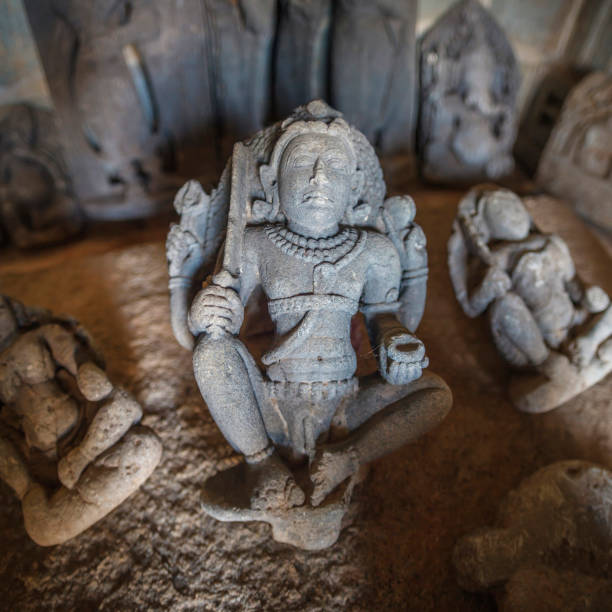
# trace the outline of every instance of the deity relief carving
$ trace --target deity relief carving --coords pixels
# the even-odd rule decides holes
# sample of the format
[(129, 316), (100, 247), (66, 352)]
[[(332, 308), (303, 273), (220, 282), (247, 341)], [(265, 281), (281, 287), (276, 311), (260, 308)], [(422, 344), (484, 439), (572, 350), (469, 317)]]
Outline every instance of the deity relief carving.
[(423, 176), (427, 179), (436, 182), (472, 183), (479, 180), (497, 179), (510, 173), (513, 169), (512, 148), (516, 137), (517, 119), (516, 101), (520, 78), (517, 62), (512, 49), (502, 29), (477, 0), (462, 0), (441, 16), (423, 36), (421, 43), (420, 66), (420, 111), (418, 144)]
[[(272, 524), (275, 539), (311, 549), (327, 547), (335, 541), (361, 466), (411, 441), (441, 422), (451, 406), (451, 394), (443, 381), (428, 370), (424, 344), (414, 334), (422, 316), (425, 300), (427, 268), (424, 233), (414, 222), (415, 204), (408, 196), (384, 199), (385, 187), (377, 157), (365, 137), (325, 103), (315, 100), (246, 143), (237, 143), (217, 191), (209, 195), (191, 181), (176, 197), (182, 221), (170, 230), (168, 249), (173, 326), (179, 342), (193, 349), (194, 375), (209, 411), (229, 443), (245, 458), (245, 462), (208, 480), (203, 493), (204, 511), (221, 520), (264, 520)], [(250, 294), (260, 286), (275, 330), (271, 346), (261, 357), (262, 369), (238, 335)], [(351, 340), (351, 320), (360, 311), (378, 359), (378, 372), (362, 379), (355, 378), (357, 359)], [(192, 280), (202, 276), (202, 270), (213, 272), (189, 304)], [(225, 242), (213, 268), (218, 235), (225, 224)]]

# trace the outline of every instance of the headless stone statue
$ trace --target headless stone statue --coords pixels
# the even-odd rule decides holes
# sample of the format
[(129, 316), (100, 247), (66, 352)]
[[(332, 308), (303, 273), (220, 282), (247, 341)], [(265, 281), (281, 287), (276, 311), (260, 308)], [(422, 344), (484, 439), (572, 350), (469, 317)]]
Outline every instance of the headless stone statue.
[(139, 404), (124, 391), (113, 386), (101, 367), (102, 363), (85, 332), (74, 321), (55, 317), (45, 311), (27, 308), (15, 300), (0, 295), (0, 478), (12, 487), (21, 501), (26, 529), (33, 541), (44, 546), (62, 543), (77, 535), (110, 512), (132, 493), (148, 478), (161, 458), (161, 443), (150, 429), (137, 425), (143, 415)]
[(573, 261), (567, 246), (559, 236), (542, 234), (533, 227), (532, 221), (520, 198), (510, 191), (480, 186), (471, 191), (461, 202), (448, 247), (449, 267), (456, 296), (466, 314), (473, 318), (488, 310), (492, 334), (498, 350), (511, 366), (531, 372), (513, 379), (510, 391), (516, 407), (527, 412), (543, 412), (556, 407), (604, 377), (612, 368), (612, 309), (608, 295), (598, 286), (585, 287), (575, 271)]
[(502, 29), (477, 0), (463, 0), (447, 11), (423, 36), (421, 44), (420, 72), (421, 76), (419, 142), (423, 176), (428, 180), (439, 182), (473, 183), (478, 180), (497, 179), (512, 172), (514, 164), (511, 152), (515, 140), (517, 119), (516, 100), (520, 79), (516, 60), (511, 47)]
[[(192, 301), (188, 317), (189, 332), (196, 337), (193, 359), (196, 381), (213, 417), (229, 443), (244, 457), (246, 462), (207, 481), (202, 499), (206, 511), (221, 520), (264, 520), (272, 524), (275, 539), (306, 548), (322, 548), (336, 541), (352, 489), (361, 466), (412, 441), (440, 422), (450, 409), (451, 395), (443, 380), (424, 370), (428, 363), (423, 343), (413, 334), (423, 312), (427, 267), (424, 234), (413, 222), (415, 207), (410, 198), (384, 198), (384, 185), (376, 156), (364, 137), (324, 103), (316, 101), (297, 109), (289, 119), (274, 127), (260, 163), (252, 143), (236, 144), (231, 162), (230, 200), (225, 244), (213, 273)], [(274, 328), (274, 342), (261, 358), (264, 373), (237, 335), (242, 325), (245, 306), (256, 287), (262, 290)], [(351, 341), (351, 321), (361, 311), (378, 360), (379, 372), (359, 381), (355, 376), (357, 360)], [(198, 244), (197, 238), (187, 239), (197, 225), (187, 218), (172, 230), (169, 243), (171, 291), (180, 285), (181, 269), (195, 269), (188, 247), (181, 250), (176, 244)], [(200, 195), (200, 202), (210, 218), (210, 198)], [(179, 339), (186, 339), (181, 323), (173, 320)]]

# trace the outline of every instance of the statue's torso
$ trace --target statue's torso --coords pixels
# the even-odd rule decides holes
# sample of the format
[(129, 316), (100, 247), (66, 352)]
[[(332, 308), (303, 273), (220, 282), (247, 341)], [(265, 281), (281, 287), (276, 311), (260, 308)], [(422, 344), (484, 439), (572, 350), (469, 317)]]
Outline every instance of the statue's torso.
[(555, 349), (565, 338), (574, 318), (575, 307), (570, 298), (565, 285), (573, 265), (568, 259), (569, 253), (559, 239), (551, 236), (538, 236), (521, 243), (516, 244), (514, 254), (510, 261), (509, 271), (513, 282), (513, 289), (524, 301), (532, 313), (548, 345)]
[(356, 354), (351, 344), (350, 331), (351, 318), (357, 311), (367, 278), (372, 254), (365, 231), (350, 230), (346, 242), (330, 249), (324, 262), (317, 251), (294, 248), (268, 228), (267, 232), (265, 228), (250, 228), (251, 240), (246, 241), (256, 252), (258, 279), (267, 298), (270, 315), (275, 325), (276, 337), (274, 346), (264, 357), (268, 375), (271, 380), (297, 382), (324, 382), (342, 380), (352, 377), (356, 369)]

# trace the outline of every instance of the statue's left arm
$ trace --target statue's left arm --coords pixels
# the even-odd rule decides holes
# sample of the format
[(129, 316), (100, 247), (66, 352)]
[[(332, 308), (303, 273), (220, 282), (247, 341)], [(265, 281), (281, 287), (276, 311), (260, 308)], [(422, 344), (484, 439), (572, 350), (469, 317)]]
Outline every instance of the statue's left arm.
[(361, 299), (361, 309), (366, 319), (366, 324), (372, 345), (377, 349), (380, 374), (391, 384), (406, 384), (420, 377), (423, 368), (427, 366), (424, 344), (415, 336), (398, 320), (397, 313), (400, 306), (398, 299), (401, 276), (401, 268), (398, 253), (390, 240), (381, 235), (371, 234), (369, 240), (369, 261), (364, 288)]

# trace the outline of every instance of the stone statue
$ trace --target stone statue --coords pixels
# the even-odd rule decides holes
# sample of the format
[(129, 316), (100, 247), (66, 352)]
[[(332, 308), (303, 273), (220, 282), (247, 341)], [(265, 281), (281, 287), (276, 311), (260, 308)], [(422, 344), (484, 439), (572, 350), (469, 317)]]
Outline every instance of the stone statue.
[(156, 435), (146, 427), (137, 426), (143, 413), (139, 404), (124, 391), (114, 386), (104, 372), (102, 359), (94, 348), (85, 330), (74, 320), (54, 316), (48, 311), (30, 308), (6, 296), (0, 296), (0, 478), (13, 489), (21, 501), (26, 531), (34, 541), (43, 546), (58, 544), (74, 537), (102, 518), (140, 487), (156, 466), (161, 456), (161, 445)]
[[(211, 516), (228, 521), (263, 520), (272, 524), (275, 539), (310, 549), (324, 548), (336, 541), (360, 467), (420, 436), (441, 421), (450, 409), (451, 395), (443, 380), (424, 370), (428, 363), (424, 345), (414, 334), (423, 312), (427, 270), (424, 232), (414, 223), (415, 205), (408, 196), (384, 199), (385, 188), (376, 154), (363, 135), (326, 104), (316, 100), (244, 144), (238, 142), (217, 191), (209, 196), (191, 182), (177, 196), (177, 209), (182, 212), (181, 224), (172, 228), (168, 243), (173, 323), (179, 342), (194, 347), (193, 362), (196, 381), (211, 413), (229, 443), (246, 461), (208, 480), (203, 495), (203, 507)], [(246, 305), (256, 286), (262, 288), (275, 331), (273, 344), (261, 358), (265, 374), (238, 336)], [(212, 275), (193, 299), (185, 321), (188, 286), (205, 259), (212, 260), (206, 246), (208, 230), (220, 218), (226, 219), (225, 243)], [(379, 372), (361, 380), (355, 379), (356, 355), (351, 342), (351, 319), (360, 310), (378, 358)]]
[(572, 91), (565, 102), (561, 115), (544, 150), (538, 168), (537, 179), (549, 192), (572, 201), (578, 213), (607, 230), (612, 230), (612, 75), (604, 73), (594, 73), (583, 79)]
[(584, 461), (562, 461), (542, 468), (521, 483), (501, 504), (495, 526), (482, 528), (460, 539), (454, 548), (453, 561), (460, 585), (471, 592), (491, 590), (497, 594), (500, 609), (519, 612), (525, 610), (552, 610), (597, 611), (609, 609), (612, 598), (612, 581), (609, 574), (612, 545), (612, 523), (610, 513), (610, 499), (612, 495), (612, 473), (603, 467)]
[(422, 37), (420, 61), (421, 87), (420, 95), (419, 144), (423, 176), (430, 181), (470, 183), (485, 179), (497, 179), (513, 171), (512, 149), (516, 135), (517, 117), (516, 100), (520, 78), (516, 59), (503, 30), (477, 0), (462, 0), (438, 19)]
[(31, 248), (56, 243), (74, 236), (79, 232), (83, 224), (83, 215), (73, 194), (70, 178), (65, 165), (57, 128), (52, 112), (21, 104), (0, 108), (0, 233), (4, 233), (9, 241), (21, 248)]
[(498, 350), (510, 365), (528, 373), (516, 376), (511, 383), (510, 393), (517, 408), (529, 412), (542, 412), (555, 408), (603, 378), (612, 368), (612, 309), (608, 295), (598, 286), (586, 287), (576, 274), (572, 258), (565, 242), (558, 235), (544, 235), (535, 228), (531, 218), (520, 198), (510, 191), (484, 185), (475, 188), (461, 201), (448, 245), (448, 259), (451, 278), (457, 299), (468, 316), (475, 317), (488, 310), (492, 335)]

